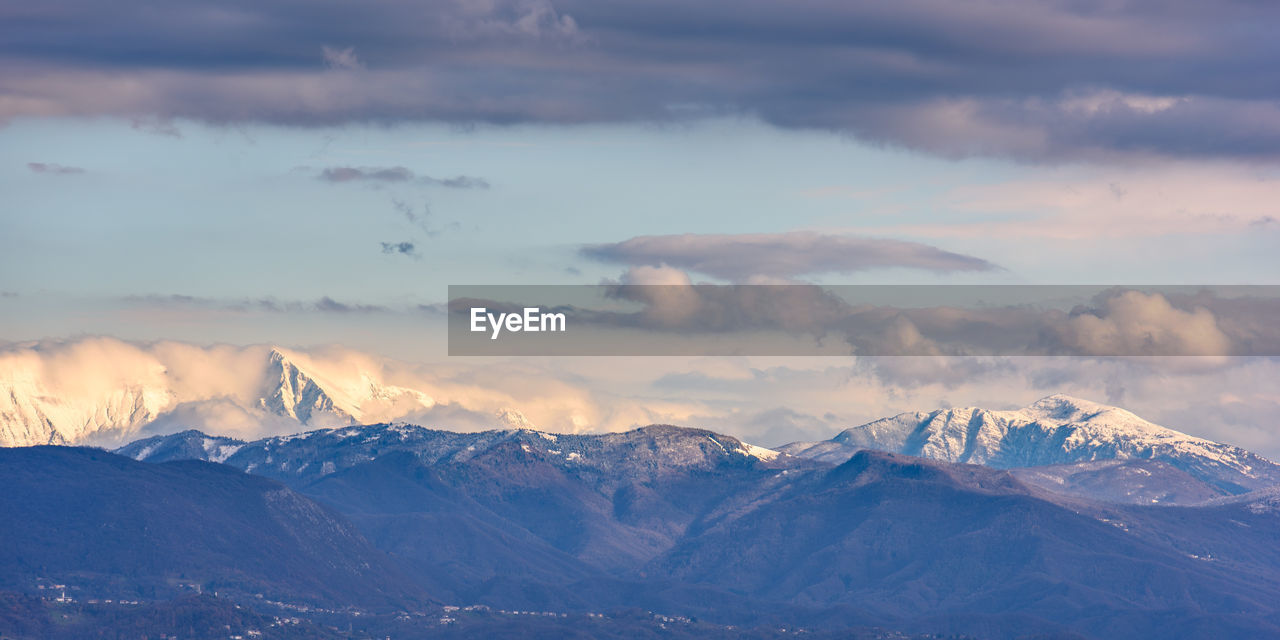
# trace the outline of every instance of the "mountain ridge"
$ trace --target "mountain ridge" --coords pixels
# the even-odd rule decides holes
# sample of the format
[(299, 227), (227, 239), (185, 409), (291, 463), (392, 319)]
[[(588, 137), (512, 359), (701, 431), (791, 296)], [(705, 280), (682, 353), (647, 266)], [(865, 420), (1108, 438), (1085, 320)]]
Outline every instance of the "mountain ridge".
[[(808, 461), (788, 456), (780, 462), (780, 453), (708, 430), (668, 425), (651, 425), (624, 432), (600, 434), (554, 434), (528, 429), (509, 429), (474, 432), (452, 432), (403, 423), (384, 423), (313, 430), (284, 436), (273, 436), (248, 442), (206, 435), (196, 429), (139, 440), (114, 450), (122, 455), (142, 461), (193, 459), (221, 462), (251, 472), (290, 482), (312, 481), (396, 450), (410, 452), (426, 463), (465, 462), (495, 447), (510, 442), (529, 455), (545, 457), (557, 465), (583, 473), (595, 474), (624, 472), (638, 478), (648, 477), (665, 469), (700, 468), (709, 469), (723, 463), (770, 466), (808, 465)], [(608, 470), (596, 465), (608, 459)]]

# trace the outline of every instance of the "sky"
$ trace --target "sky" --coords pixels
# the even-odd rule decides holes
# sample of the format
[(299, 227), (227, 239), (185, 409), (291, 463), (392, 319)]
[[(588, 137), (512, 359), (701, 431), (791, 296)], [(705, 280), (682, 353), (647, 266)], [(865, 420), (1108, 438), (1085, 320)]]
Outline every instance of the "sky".
[(0, 7), (0, 338), (10, 351), (90, 339), (351, 349), (464, 379), (474, 390), (516, 385), (509, 370), (537, 370), (595, 407), (586, 420), (548, 412), (539, 426), (552, 430), (615, 430), (653, 419), (691, 423), (768, 441), (818, 437), (884, 414), (958, 404), (1014, 407), (1059, 390), (1121, 404), (1176, 428), (1280, 455), (1280, 378), (1269, 358), (1239, 358), (1200, 364), (1099, 359), (968, 361), (913, 359), (635, 359), (624, 373), (592, 359), (449, 359), (438, 309), (450, 284), (588, 284), (660, 276), (716, 283), (931, 284), (1280, 284), (1280, 40), (1280, 7), (1255, 2), (1027, 1), (850, 3), (834, 1), (699, 3), (502, 0), (423, 2), (68, 2)]

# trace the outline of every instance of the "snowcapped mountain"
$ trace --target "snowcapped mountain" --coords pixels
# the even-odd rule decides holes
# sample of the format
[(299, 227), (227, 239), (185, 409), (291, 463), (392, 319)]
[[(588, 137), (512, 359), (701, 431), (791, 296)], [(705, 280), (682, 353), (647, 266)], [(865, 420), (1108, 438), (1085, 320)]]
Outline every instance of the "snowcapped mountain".
[(1231, 494), (1280, 483), (1280, 466), (1241, 448), (1196, 437), (1156, 425), (1122, 409), (1062, 395), (1052, 395), (1020, 410), (996, 411), (974, 408), (958, 408), (902, 414), (845, 430), (829, 441), (793, 443), (780, 448), (781, 452), (839, 464), (862, 449), (881, 450), (949, 462), (980, 464), (998, 468), (1034, 467), (1111, 460), (1145, 459), (1162, 461)]
[(744, 443), (736, 438), (703, 430), (661, 425), (655, 425), (626, 432), (594, 435), (551, 434), (527, 429), (515, 429), (465, 433), (437, 430), (406, 424), (378, 424), (315, 430), (298, 434), (266, 438), (250, 442), (209, 436), (194, 430), (139, 440), (117, 449), (116, 453), (141, 461), (158, 462), (193, 459), (222, 463), (290, 483), (308, 482), (392, 453), (409, 453), (422, 464), (463, 463), (494, 455), (541, 461), (559, 468), (633, 480), (673, 471), (710, 470), (727, 463), (770, 467), (811, 466), (806, 461), (782, 456), (776, 451)]
[(127, 385), (82, 398), (69, 398), (49, 392), (33, 380), (19, 376), (0, 379), (0, 446), (24, 446), (44, 444), (72, 444), (80, 442), (101, 431), (132, 431), (155, 420), (165, 409), (173, 404), (169, 393), (162, 387), (143, 385)]
[(301, 370), (278, 349), (271, 349), (266, 376), (268, 383), (266, 390), (268, 394), (259, 399), (259, 406), (270, 414), (290, 417), (305, 425), (309, 423), (313, 417), (330, 416), (340, 421), (354, 421), (349, 409), (336, 406), (333, 400), (317, 382)]
[(201, 426), (210, 415), (232, 415), (245, 424), (281, 423), (299, 426), (330, 427), (410, 415), (435, 405), (433, 399), (423, 392), (383, 382), (374, 371), (336, 372), (302, 354), (275, 347), (248, 349), (228, 359), (226, 366), (211, 366), (219, 376), (203, 371), (193, 373), (176, 358), (166, 361), (163, 353), (148, 352), (125, 345), (99, 358), (112, 360), (120, 371), (119, 376), (99, 375), (80, 380), (78, 370), (52, 371), (56, 358), (12, 357), (0, 365), (0, 446), (25, 446), (45, 444), (119, 443), (146, 431), (149, 427), (162, 429), (172, 424)]

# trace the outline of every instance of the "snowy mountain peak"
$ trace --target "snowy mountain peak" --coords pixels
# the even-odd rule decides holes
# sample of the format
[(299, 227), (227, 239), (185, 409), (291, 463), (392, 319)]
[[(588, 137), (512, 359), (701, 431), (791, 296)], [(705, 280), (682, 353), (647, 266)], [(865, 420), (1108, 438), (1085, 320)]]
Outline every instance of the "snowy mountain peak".
[(1041, 399), (1018, 411), (1034, 420), (1043, 420), (1064, 423), (1085, 423), (1105, 426), (1112, 429), (1136, 431), (1155, 435), (1159, 434), (1196, 439), (1191, 436), (1150, 422), (1122, 408), (1106, 405), (1061, 394), (1055, 394)]
[(332, 427), (397, 419), (434, 406), (434, 399), (420, 391), (383, 382), (378, 373), (360, 368), (353, 370), (338, 370), (317, 366), (305, 355), (293, 353), (275, 346), (269, 353), (266, 384), (259, 406), (273, 414), (292, 418), (306, 426)]
[(1060, 394), (1047, 397), (1019, 410), (1004, 411), (968, 408), (941, 409), (931, 412), (906, 413), (847, 429), (828, 442), (794, 443), (781, 448), (782, 452), (832, 462), (842, 462), (861, 449), (874, 449), (951, 462), (979, 464), (1000, 468), (1016, 468), (1111, 460), (1144, 459), (1161, 460), (1232, 493), (1280, 482), (1280, 466), (1237, 447), (1191, 436), (1150, 422), (1126, 410)]
[(1109, 406), (1063, 394), (1054, 394), (1038, 400), (1022, 410), (1030, 414), (1038, 414), (1066, 419), (1076, 415), (1087, 414), (1098, 414), (1106, 411), (1119, 410), (1118, 408)]

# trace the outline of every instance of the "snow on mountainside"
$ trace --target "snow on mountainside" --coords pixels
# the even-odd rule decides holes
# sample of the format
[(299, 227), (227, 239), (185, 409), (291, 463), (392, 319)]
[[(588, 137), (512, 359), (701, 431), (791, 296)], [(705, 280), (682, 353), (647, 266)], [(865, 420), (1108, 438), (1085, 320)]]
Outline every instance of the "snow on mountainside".
[(331, 373), (304, 356), (278, 348), (263, 349), (262, 356), (241, 358), (225, 375), (244, 388), (218, 381), (193, 383), (185, 373), (171, 370), (159, 358), (135, 352), (107, 354), (125, 370), (115, 381), (109, 376), (86, 377), (87, 382), (55, 370), (39, 356), (12, 357), (0, 366), (0, 447), (121, 441), (135, 436), (153, 423), (190, 423), (209, 412), (234, 412), (250, 423), (273, 421), (308, 426), (331, 427), (413, 414), (435, 404), (432, 398), (419, 391), (381, 382), (374, 374), (362, 371), (354, 376)]
[(423, 463), (464, 462), (495, 456), (536, 460), (579, 473), (597, 474), (634, 481), (670, 470), (711, 469), (724, 464), (744, 464), (775, 468), (814, 465), (810, 462), (709, 431), (658, 424), (626, 432), (594, 435), (554, 434), (524, 429), (514, 429), (468, 433), (437, 430), (406, 424), (378, 424), (316, 430), (292, 435), (272, 437), (249, 442), (209, 436), (194, 430), (142, 439), (119, 448), (115, 452), (141, 461), (158, 462), (191, 459), (218, 462), (289, 483), (311, 481), (391, 453), (408, 452)]
[(83, 398), (68, 398), (50, 393), (33, 380), (19, 375), (0, 379), (0, 446), (24, 446), (46, 444), (75, 444), (102, 430), (132, 431), (156, 419), (173, 401), (166, 389), (154, 386), (129, 385)]
[(1062, 395), (1052, 395), (1022, 409), (1013, 411), (994, 411), (977, 408), (958, 408), (902, 414), (848, 429), (827, 442), (793, 443), (780, 448), (783, 453), (831, 462), (842, 462), (861, 449), (874, 449), (951, 462), (971, 463), (1000, 468), (1015, 468), (1071, 464), (1107, 460), (1147, 459), (1164, 461), (1196, 478), (1232, 494), (1280, 483), (1280, 466), (1241, 448), (1195, 437), (1154, 424), (1124, 410)]

